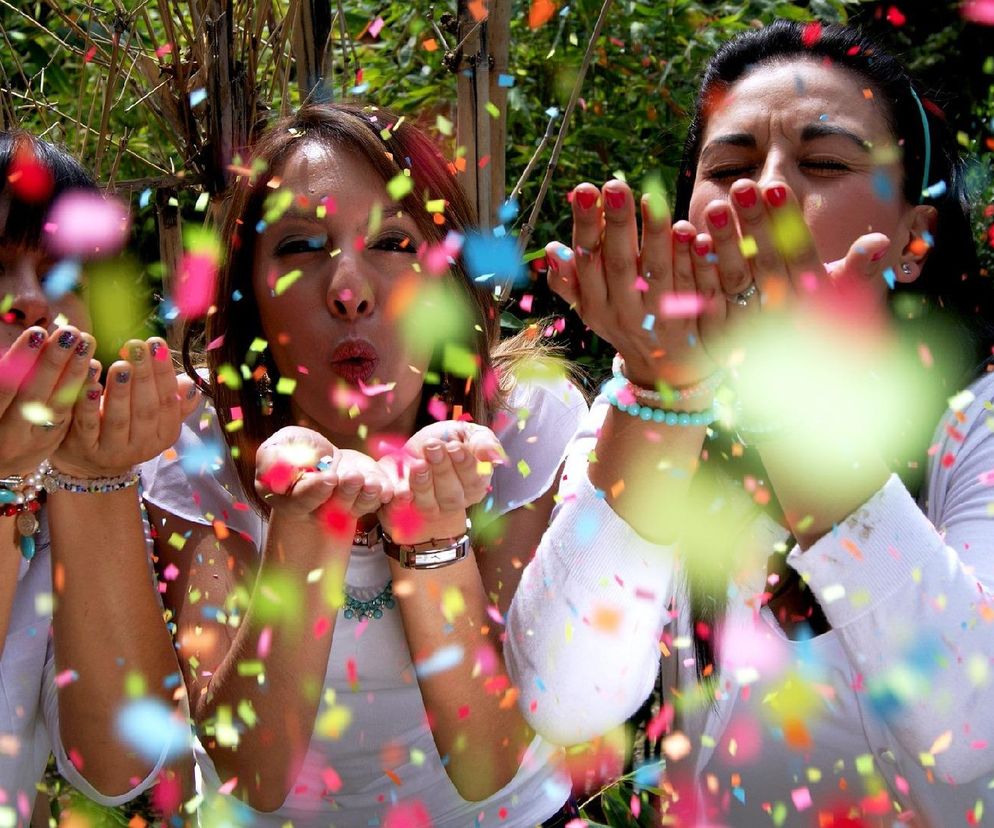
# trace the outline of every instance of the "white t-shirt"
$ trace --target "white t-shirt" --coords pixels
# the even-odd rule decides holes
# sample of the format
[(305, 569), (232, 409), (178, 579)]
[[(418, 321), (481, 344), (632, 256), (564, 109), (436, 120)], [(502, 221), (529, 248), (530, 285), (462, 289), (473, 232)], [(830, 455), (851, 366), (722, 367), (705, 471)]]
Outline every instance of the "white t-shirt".
[[(994, 374), (971, 386), (975, 400), (955, 417), (949, 413), (937, 430), (920, 507), (896, 476), (808, 550), (792, 549), (786, 561), (808, 581), (832, 629), (807, 641), (788, 641), (763, 602), (766, 556), (787, 533), (764, 516), (753, 522), (742, 539), (760, 565), (737, 576), (730, 587), (716, 698), (699, 704), (689, 603), (673, 548), (648, 543), (623, 522), (590, 485), (585, 464), (609, 404), (599, 397), (569, 453), (557, 514), (522, 579), (509, 612), (504, 659), (522, 693), (521, 708), (537, 732), (561, 744), (579, 743), (624, 721), (639, 708), (660, 676), (666, 705), (654, 725), (658, 736), (679, 733), (668, 745), (667, 779), (683, 796), (674, 806), (686, 824), (810, 826), (857, 807), (865, 825), (909, 824), (931, 826), (990, 822), (994, 809), (994, 466)], [(591, 621), (608, 608), (618, 613), (610, 629)]]
[[(338, 828), (362, 828), (384, 824), (393, 809), (424, 806), (435, 828), (464, 828), (471, 825), (536, 825), (556, 812), (567, 799), (571, 782), (561, 768), (561, 750), (536, 736), (511, 783), (483, 802), (469, 803), (460, 798), (446, 775), (429, 727), (398, 609), (384, 611), (382, 618), (359, 622), (338, 612), (320, 707), (304, 766), (283, 806), (272, 814), (257, 813), (234, 798), (216, 793), (222, 783), (205, 751), (197, 749), (206, 809), (223, 811), (233, 824), (260, 826), (334, 826)], [(218, 516), (261, 549), (265, 528), (259, 515), (245, 506), (245, 498), (212, 409), (204, 404), (187, 419), (175, 450), (146, 464), (142, 471), (146, 498), (161, 509), (188, 520), (204, 524)], [(492, 492), (484, 502), (489, 514), (498, 515), (538, 498), (553, 485), (568, 442), (588, 409), (580, 393), (564, 379), (545, 383), (519, 384), (511, 394), (508, 413), (498, 415), (494, 428), (511, 462), (495, 470)], [(353, 547), (346, 575), (346, 591), (364, 600), (380, 591), (391, 577), (381, 546), (371, 548)], [(322, 735), (321, 721), (328, 708), (329, 691), (334, 691), (334, 705), (348, 707), (352, 720), (337, 740)], [(341, 780), (337, 793), (329, 790), (329, 779)], [(521, 550), (523, 560), (532, 552)]]
[(61, 742), (54, 651), (52, 643), (52, 601), (50, 539), (44, 506), (39, 513), (40, 525), (36, 541), (36, 554), (30, 562), (21, 561), (5, 646), (0, 666), (0, 825), (29, 825), (39, 783), (51, 753), (55, 754), (60, 773), (75, 787), (91, 799), (105, 805), (116, 806), (130, 801), (152, 785), (163, 767), (164, 754), (145, 779), (125, 793), (117, 796), (105, 796), (91, 786), (71, 763)]

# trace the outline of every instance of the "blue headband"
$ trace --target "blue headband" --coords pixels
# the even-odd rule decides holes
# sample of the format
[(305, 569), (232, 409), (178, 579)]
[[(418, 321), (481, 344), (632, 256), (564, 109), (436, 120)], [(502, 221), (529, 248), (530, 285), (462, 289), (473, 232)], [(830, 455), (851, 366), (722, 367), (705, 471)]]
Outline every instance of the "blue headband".
[(924, 167), (922, 181), (921, 192), (919, 198), (919, 203), (928, 197), (928, 179), (930, 170), (931, 150), (930, 130), (928, 124), (926, 112), (921, 100), (913, 86), (909, 86), (912, 96), (918, 107), (921, 116), (924, 138)]

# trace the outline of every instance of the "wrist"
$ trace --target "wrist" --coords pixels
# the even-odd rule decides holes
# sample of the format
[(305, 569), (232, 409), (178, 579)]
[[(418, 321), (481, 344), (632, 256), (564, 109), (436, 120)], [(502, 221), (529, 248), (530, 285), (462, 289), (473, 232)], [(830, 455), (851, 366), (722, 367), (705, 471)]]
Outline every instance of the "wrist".
[(467, 511), (463, 509), (434, 517), (430, 520), (414, 521), (397, 521), (381, 520), (382, 529), (396, 543), (408, 545), (426, 543), (436, 538), (458, 537), (466, 532), (467, 520)]

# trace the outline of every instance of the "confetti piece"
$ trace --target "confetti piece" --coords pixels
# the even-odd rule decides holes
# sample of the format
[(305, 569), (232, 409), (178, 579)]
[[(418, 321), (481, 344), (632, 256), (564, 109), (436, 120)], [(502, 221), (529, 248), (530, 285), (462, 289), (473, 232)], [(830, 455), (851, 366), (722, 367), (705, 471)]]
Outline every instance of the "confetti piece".
[(675, 292), (663, 294), (660, 301), (660, 315), (664, 318), (696, 318), (705, 310), (705, 303), (703, 297), (693, 292)]
[(747, 259), (755, 257), (758, 252), (758, 245), (754, 237), (750, 236), (741, 237), (739, 244), (742, 255)]
[(276, 281), (273, 293), (278, 296), (282, 294), (297, 281), (302, 277), (303, 271), (299, 269), (294, 269), (280, 277)]
[[(432, 828), (433, 824), (428, 809), (422, 802), (415, 800), (406, 800), (392, 806), (385, 816), (383, 828)], [(391, 773), (395, 780), (395, 784), (400, 784), (400, 780), (396, 778), (396, 775)]]
[(428, 657), (415, 663), (415, 670), (418, 678), (426, 678), (451, 669), (461, 663), (464, 657), (464, 649), (459, 645), (452, 644), (441, 647)]
[(413, 190), (413, 182), (409, 175), (405, 175), (404, 173), (400, 173), (390, 180), (387, 184), (387, 192), (391, 199), (398, 202), (401, 200)]
[(152, 763), (159, 761), (160, 756), (175, 758), (185, 754), (188, 749), (189, 733), (185, 724), (173, 715), (173, 711), (163, 702), (149, 698), (143, 698), (126, 702), (117, 718), (117, 732), (120, 738), (129, 745), (144, 759)]
[(49, 213), (45, 228), (47, 246), (60, 257), (84, 257), (99, 254), (104, 256), (117, 252), (126, 242), (130, 228), (130, 214), (125, 204), (115, 199), (88, 192), (70, 191), (58, 197)]
[(968, 389), (964, 389), (948, 399), (948, 405), (951, 410), (955, 412), (963, 411), (973, 403), (975, 399), (975, 394)]
[(984, 25), (990, 25), (994, 26), (994, 0), (968, 0), (961, 6), (961, 13), (964, 18), (972, 22)]

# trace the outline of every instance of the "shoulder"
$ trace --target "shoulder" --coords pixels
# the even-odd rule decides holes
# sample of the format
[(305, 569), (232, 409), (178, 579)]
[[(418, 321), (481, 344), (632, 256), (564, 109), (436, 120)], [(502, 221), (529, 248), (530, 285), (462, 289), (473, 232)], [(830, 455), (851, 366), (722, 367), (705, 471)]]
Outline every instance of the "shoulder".
[(544, 372), (534, 375), (518, 375), (508, 396), (506, 407), (497, 413), (491, 424), (507, 455), (508, 462), (494, 471), (492, 496), (488, 499), (488, 510), (494, 517), (537, 499), (554, 484), (568, 446), (587, 414), (588, 408), (583, 392), (560, 370), (557, 374)]

